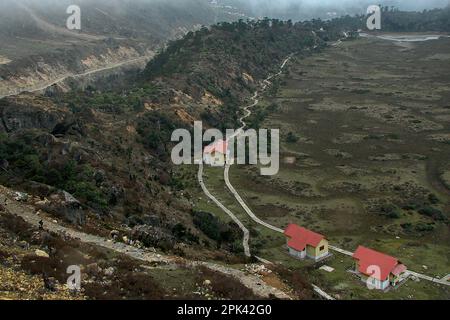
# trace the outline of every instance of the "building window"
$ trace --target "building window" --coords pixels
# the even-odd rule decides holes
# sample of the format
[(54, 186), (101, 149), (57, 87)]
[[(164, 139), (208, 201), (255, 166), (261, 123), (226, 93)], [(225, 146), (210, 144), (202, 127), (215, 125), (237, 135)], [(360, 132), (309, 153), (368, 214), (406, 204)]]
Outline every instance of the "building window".
[(321, 246), (319, 250), (319, 251), (323, 251), (325, 248), (325, 246)]

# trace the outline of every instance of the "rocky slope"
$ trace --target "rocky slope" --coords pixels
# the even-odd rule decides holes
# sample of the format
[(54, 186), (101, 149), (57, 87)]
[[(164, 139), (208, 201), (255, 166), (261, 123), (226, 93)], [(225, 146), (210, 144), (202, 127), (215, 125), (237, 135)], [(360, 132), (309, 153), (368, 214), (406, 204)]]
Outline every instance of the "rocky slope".
[[(241, 299), (272, 298), (289, 299), (291, 294), (288, 288), (283, 286), (277, 274), (260, 265), (246, 265), (245, 269), (231, 268), (214, 263), (187, 260), (180, 257), (160, 254), (153, 248), (142, 248), (138, 242), (130, 242), (115, 233), (107, 237), (94, 236), (63, 226), (55, 220), (51, 221), (47, 213), (43, 211), (34, 212), (33, 199), (17, 201), (16, 192), (0, 187), (0, 270), (0, 278), (6, 282), (0, 289), (0, 299), (86, 299), (156, 299), (175, 298), (196, 299), (200, 298)], [(66, 284), (67, 276), (67, 267), (76, 265), (80, 268), (82, 279), (81, 290), (70, 290)], [(302, 294), (311, 295), (311, 288), (304, 284)], [(12, 279), (13, 274), (18, 278)], [(172, 280), (167, 281), (164, 276)]]

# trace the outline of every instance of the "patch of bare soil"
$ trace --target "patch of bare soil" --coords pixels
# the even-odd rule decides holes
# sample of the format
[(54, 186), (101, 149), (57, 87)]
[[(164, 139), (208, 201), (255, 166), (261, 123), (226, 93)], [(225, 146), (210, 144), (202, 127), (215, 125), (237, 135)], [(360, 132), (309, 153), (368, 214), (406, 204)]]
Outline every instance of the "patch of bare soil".
[(2, 56), (0, 56), (0, 65), (3, 64), (7, 64), (11, 62), (11, 60), (6, 57)]

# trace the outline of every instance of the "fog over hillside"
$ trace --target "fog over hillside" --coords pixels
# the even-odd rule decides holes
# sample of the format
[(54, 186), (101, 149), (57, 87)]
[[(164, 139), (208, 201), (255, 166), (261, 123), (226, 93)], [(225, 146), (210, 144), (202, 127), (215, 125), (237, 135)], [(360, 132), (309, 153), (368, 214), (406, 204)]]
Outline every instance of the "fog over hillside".
[(449, 0), (351, 0), (279, 0), (275, 1), (269, 0), (217, 0), (218, 4), (240, 7), (247, 12), (259, 17), (266, 16), (284, 18), (298, 19), (325, 18), (330, 18), (341, 15), (350, 14), (364, 13), (369, 5), (378, 4), (386, 6), (394, 6), (403, 10), (420, 11), (425, 9), (440, 8), (444, 7), (450, 4)]
[(3, 12), (17, 10), (17, 5), (24, 4), (35, 8), (58, 9), (74, 4), (80, 5), (81, 7), (90, 8), (93, 4), (113, 10), (116, 15), (126, 7), (138, 7), (145, 5), (147, 9), (149, 4), (154, 5), (156, 10), (163, 5), (168, 8), (172, 8), (178, 10), (186, 9), (188, 14), (194, 8), (201, 6), (205, 8), (217, 7), (233, 7), (233, 14), (237, 11), (249, 16), (262, 17), (266, 16), (271, 17), (299, 19), (326, 18), (347, 14), (363, 13), (369, 5), (376, 4), (380, 4), (386, 6), (394, 6), (403, 10), (420, 11), (427, 9), (440, 8), (450, 5), (450, 0), (339, 0), (227, 0), (2, 0), (0, 4), (0, 8)]

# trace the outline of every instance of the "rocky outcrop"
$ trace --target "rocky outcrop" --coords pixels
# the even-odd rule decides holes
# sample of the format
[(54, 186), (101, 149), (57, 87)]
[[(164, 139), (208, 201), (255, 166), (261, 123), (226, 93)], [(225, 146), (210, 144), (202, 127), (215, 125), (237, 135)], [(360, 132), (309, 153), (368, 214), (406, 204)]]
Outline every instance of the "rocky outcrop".
[(79, 121), (73, 119), (67, 118), (63, 120), (63, 121), (56, 124), (51, 133), (52, 135), (59, 136), (68, 134), (83, 135), (83, 130), (82, 126)]
[(169, 249), (173, 248), (175, 244), (175, 238), (162, 228), (148, 225), (140, 225), (134, 227), (131, 234), (132, 240), (137, 240), (141, 242), (148, 247), (160, 247), (164, 248)]
[(57, 124), (64, 122), (68, 112), (63, 109), (59, 109), (40, 98), (29, 95), (23, 95), (18, 98), (6, 98), (0, 102), (0, 132), (9, 133), (20, 131), (26, 129), (44, 129), (50, 132), (54, 129)]
[(83, 225), (86, 220), (86, 216), (84, 211), (79, 201), (72, 195), (65, 191), (61, 190), (56, 192), (51, 195), (49, 200), (36, 203), (36, 206), (43, 210), (48, 212), (65, 220), (73, 224)]

